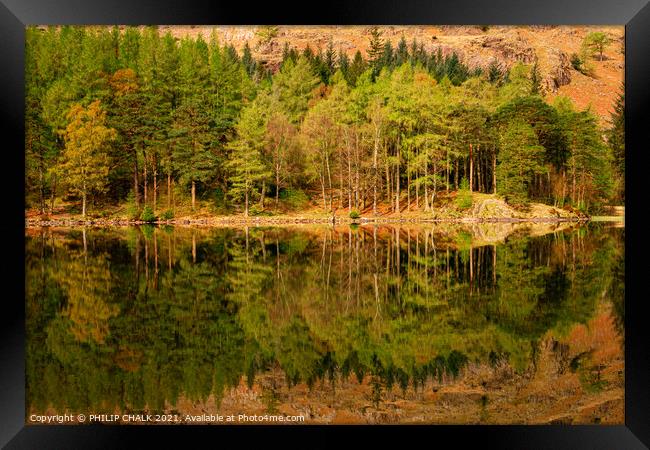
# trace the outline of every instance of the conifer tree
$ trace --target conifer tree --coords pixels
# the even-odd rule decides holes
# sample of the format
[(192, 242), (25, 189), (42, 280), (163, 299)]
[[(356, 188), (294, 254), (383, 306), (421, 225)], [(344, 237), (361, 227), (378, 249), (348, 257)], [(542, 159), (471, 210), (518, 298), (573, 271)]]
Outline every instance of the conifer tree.
[(82, 217), (86, 215), (87, 196), (93, 192), (101, 193), (106, 187), (110, 161), (106, 149), (106, 145), (115, 138), (115, 130), (106, 127), (106, 113), (102, 110), (100, 100), (95, 100), (86, 109), (78, 104), (72, 106), (67, 116), (69, 122), (64, 134), (65, 146), (61, 162), (58, 168), (72, 190), (82, 197)]
[[(266, 144), (266, 129), (268, 118), (268, 112), (265, 107), (265, 101), (256, 99), (248, 106), (242, 110), (241, 116), (236, 126), (237, 138), (228, 146), (231, 151), (227, 166), (232, 172), (230, 179), (232, 186), (229, 192), (233, 199), (244, 199), (244, 215), (248, 217), (251, 193), (257, 188), (257, 184), (269, 176), (269, 172), (263, 163), (262, 152)], [(263, 190), (260, 196), (264, 196)]]
[(500, 187), (500, 193), (505, 196), (506, 201), (515, 205), (526, 205), (528, 201), (528, 190), (533, 174), (544, 172), (543, 159), (544, 147), (541, 146), (532, 127), (521, 119), (515, 119), (507, 125), (500, 137), (500, 149), (497, 170)]
[(382, 37), (382, 33), (377, 26), (370, 29), (370, 40), (369, 47), (367, 51), (369, 64), (373, 69), (373, 76), (377, 76), (381, 70), (382, 62), (382, 58), (384, 57), (385, 45), (386, 45)]

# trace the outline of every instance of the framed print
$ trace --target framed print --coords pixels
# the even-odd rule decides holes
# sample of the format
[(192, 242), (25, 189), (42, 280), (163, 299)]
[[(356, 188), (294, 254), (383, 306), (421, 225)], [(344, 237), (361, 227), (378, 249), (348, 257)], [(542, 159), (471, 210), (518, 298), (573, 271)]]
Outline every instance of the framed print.
[(3, 0), (1, 37), (6, 199), (9, 209), (4, 222), (7, 252), (4, 261), (9, 311), (3, 315), (2, 442), (8, 448), (87, 448), (124, 446), (139, 436), (167, 441), (182, 434), (272, 438), (278, 432), (323, 445), (357, 434), (370, 440), (402, 442), (401, 433), (431, 441), (488, 442), (500, 448), (645, 448), (648, 444), (648, 363), (639, 280), (643, 275), (640, 205), (643, 148), (638, 145), (646, 118), (650, 7), (642, 1), (576, 3), (492, 2), (341, 2), (308, 12), (290, 7), (161, 2), (131, 4), (115, 1), (88, 3)]

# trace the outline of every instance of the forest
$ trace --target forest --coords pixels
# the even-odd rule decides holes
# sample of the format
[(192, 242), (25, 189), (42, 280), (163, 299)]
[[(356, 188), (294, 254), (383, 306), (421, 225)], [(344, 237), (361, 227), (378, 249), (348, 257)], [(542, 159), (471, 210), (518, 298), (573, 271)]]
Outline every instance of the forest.
[[(369, 51), (351, 56), (331, 44), (324, 49), (285, 47), (279, 67), (266, 66), (253, 58), (248, 43), (241, 52), (212, 36), (176, 38), (153, 27), (98, 27), (65, 26), (26, 28), (25, 208), (34, 209), (44, 216), (55, 213), (57, 205), (70, 204), (75, 214), (100, 216), (111, 207), (121, 206), (130, 219), (172, 219), (181, 207), (193, 212), (205, 207), (213, 214), (247, 216), (297, 211), (315, 204), (322, 212), (375, 215), (411, 211), (432, 212), (445, 196), (462, 192), (496, 194), (518, 209), (537, 202), (591, 214), (607, 205), (624, 202), (624, 86), (606, 128), (589, 108), (580, 111), (568, 98), (559, 96), (551, 104), (544, 100), (538, 64), (515, 63), (508, 71), (494, 63), (487, 69), (470, 68), (455, 54), (427, 50), (423, 44), (402, 38), (394, 48), (378, 28), (371, 29)], [(263, 39), (273, 39), (273, 27), (262, 27)], [(602, 58), (602, 47), (582, 58)]]

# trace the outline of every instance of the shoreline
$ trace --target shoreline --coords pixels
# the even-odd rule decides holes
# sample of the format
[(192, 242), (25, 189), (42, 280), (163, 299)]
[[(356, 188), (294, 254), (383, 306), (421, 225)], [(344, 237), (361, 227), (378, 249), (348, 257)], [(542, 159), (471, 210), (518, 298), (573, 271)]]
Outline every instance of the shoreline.
[(572, 217), (533, 217), (529, 218), (503, 217), (495, 218), (475, 217), (453, 218), (395, 217), (387, 218), (363, 217), (355, 219), (340, 216), (323, 218), (313, 217), (283, 217), (261, 216), (257, 217), (229, 216), (222, 217), (198, 218), (183, 218), (148, 222), (137, 220), (105, 219), (79, 219), (25, 220), (25, 228), (62, 227), (84, 227), (88, 226), (109, 227), (123, 227), (149, 225), (160, 226), (191, 226), (195, 225), (206, 226), (263, 226), (309, 224), (344, 225), (359, 225), (374, 224), (378, 225), (432, 223), (457, 223), (461, 224), (476, 223), (563, 223), (567, 222), (580, 223), (585, 223), (598, 218), (576, 216)]

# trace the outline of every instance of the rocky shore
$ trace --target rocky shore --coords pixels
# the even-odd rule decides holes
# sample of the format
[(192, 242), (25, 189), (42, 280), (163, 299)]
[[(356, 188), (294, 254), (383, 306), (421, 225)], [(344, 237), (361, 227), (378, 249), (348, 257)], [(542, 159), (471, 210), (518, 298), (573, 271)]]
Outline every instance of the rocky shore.
[(152, 222), (137, 220), (109, 219), (75, 219), (71, 218), (59, 219), (37, 219), (31, 218), (26, 220), (26, 227), (117, 227), (149, 225), (192, 226), (265, 226), (302, 224), (376, 224), (451, 223), (527, 223), (585, 222), (590, 218), (586, 216), (558, 217), (541, 217), (519, 218), (488, 217), (440, 218), (412, 217), (362, 217), (358, 219), (353, 219), (346, 217), (281, 217), (265, 216), (259, 217), (225, 216), (223, 217), (199, 218), (183, 218), (168, 220), (159, 220)]

